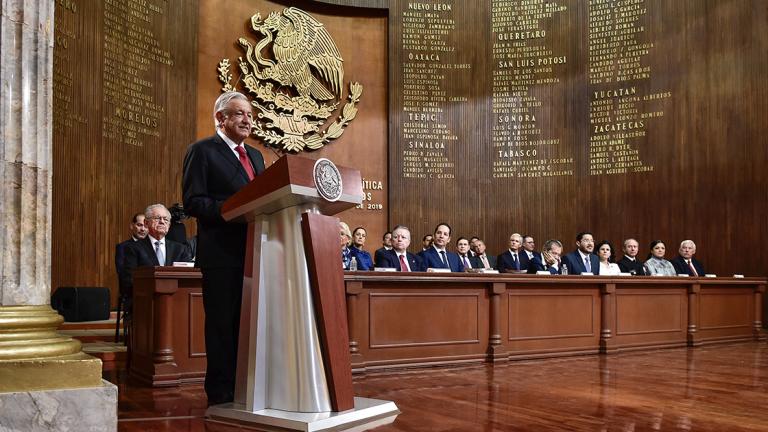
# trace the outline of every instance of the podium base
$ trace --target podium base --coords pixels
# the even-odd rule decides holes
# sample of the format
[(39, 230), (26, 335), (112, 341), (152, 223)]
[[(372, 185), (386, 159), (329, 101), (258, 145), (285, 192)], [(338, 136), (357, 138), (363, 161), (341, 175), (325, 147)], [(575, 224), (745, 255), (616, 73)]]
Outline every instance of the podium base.
[(367, 398), (354, 397), (355, 409), (339, 412), (307, 413), (285, 411), (273, 409), (266, 409), (253, 412), (247, 411), (241, 406), (231, 403), (223, 404), (209, 407), (206, 413), (206, 422), (219, 423), (236, 426), (247, 430), (251, 428), (261, 431), (302, 431), (306, 432), (319, 431), (363, 431), (376, 427), (392, 423), (400, 412), (394, 402)]

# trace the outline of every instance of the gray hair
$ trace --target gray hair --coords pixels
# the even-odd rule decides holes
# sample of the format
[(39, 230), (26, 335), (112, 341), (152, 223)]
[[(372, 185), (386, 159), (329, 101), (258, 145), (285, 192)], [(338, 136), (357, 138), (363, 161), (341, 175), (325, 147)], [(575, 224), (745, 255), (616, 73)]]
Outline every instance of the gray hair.
[(216, 118), (216, 114), (223, 111), (229, 103), (230, 101), (238, 99), (243, 100), (250, 103), (247, 97), (243, 94), (239, 92), (234, 91), (230, 91), (221, 94), (217, 99), (214, 105), (214, 111), (213, 115), (215, 127), (220, 129), (220, 124)]
[(545, 251), (549, 251), (551, 250), (553, 246), (557, 246), (561, 248), (562, 248), (562, 244), (559, 240), (550, 239), (545, 242), (543, 247)]
[(164, 213), (170, 214), (169, 210), (162, 204), (153, 204), (145, 208), (144, 214), (146, 219), (150, 219), (152, 216), (152, 214), (156, 209), (161, 208), (166, 212)]
[(680, 248), (687, 244), (691, 246), (695, 251), (696, 249), (696, 244), (691, 240), (685, 240), (680, 243)]
[(403, 225), (396, 225), (392, 230), (391, 232), (393, 233), (395, 230), (402, 229), (406, 230), (410, 232), (410, 230), (407, 226)]
[(347, 236), (347, 245), (348, 247), (351, 243), (351, 237), (352, 237), (349, 226), (344, 222), (340, 221), (339, 226), (341, 231), (340, 232)]
[(639, 242), (636, 239), (632, 238), (628, 238), (623, 241), (623, 246), (625, 249), (629, 241), (633, 241), (637, 243), (639, 247)]

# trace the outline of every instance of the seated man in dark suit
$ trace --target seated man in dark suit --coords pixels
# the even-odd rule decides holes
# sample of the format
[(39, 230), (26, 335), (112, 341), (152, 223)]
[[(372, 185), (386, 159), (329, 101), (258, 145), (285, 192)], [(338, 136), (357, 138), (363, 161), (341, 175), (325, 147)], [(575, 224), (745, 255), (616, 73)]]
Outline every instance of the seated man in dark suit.
[(465, 237), (461, 237), (457, 240), (456, 245), (457, 253), (462, 264), (465, 270), (473, 268), (471, 263), (470, 246), (469, 239), (468, 241)]
[(476, 255), (471, 258), (473, 268), (486, 269), (495, 269), (497, 261), (495, 256), (487, 255), (486, 252), (486, 246), (483, 240), (479, 239), (476, 242)]
[(702, 263), (692, 256), (696, 253), (696, 246), (694, 242), (690, 240), (685, 240), (680, 244), (679, 255), (671, 261), (678, 274), (687, 274), (694, 277), (703, 276), (706, 274)]
[[(129, 321), (132, 313), (132, 288), (124, 285), (125, 271), (124, 267), (125, 257), (125, 251), (129, 246), (146, 237), (147, 233), (144, 213), (137, 213), (133, 215), (129, 228), (131, 232), (132, 237), (116, 245), (115, 252), (115, 265), (118, 281), (118, 291), (117, 318), (115, 338), (115, 342), (119, 342), (120, 334), (120, 320), (123, 319), (123, 328), (127, 330), (127, 325), (126, 321)], [(124, 333), (126, 343), (128, 335)]]
[(546, 240), (543, 251), (540, 255), (534, 256), (529, 265), (528, 272), (530, 274), (534, 274), (540, 271), (546, 271), (552, 274), (561, 274), (561, 262), (562, 244), (556, 240)]
[(423, 237), (422, 242), (422, 251), (426, 250), (432, 247), (433, 241), (433, 236), (429, 234), (428, 234)]
[(393, 268), (403, 272), (420, 272), (427, 271), (420, 257), (407, 251), (411, 240), (411, 235), (409, 229), (404, 226), (398, 225), (392, 232), (392, 243), (393, 249), (386, 252), (382, 258), (381, 264), (377, 264), (377, 267), (384, 267)]
[(380, 262), (383, 258), (384, 254), (392, 250), (392, 245), (393, 237), (392, 232), (387, 231), (384, 235), (382, 239), (382, 247), (376, 250), (374, 256), (374, 265), (380, 267), (381, 267)]
[(464, 272), (464, 267), (457, 254), (446, 250), (446, 246), (449, 244), (451, 228), (447, 223), (441, 223), (436, 226), (433, 238), (433, 243), (431, 247), (424, 250), (419, 254), (423, 261), (426, 268), (448, 268), (452, 272)]
[(624, 241), (623, 246), (623, 250), (624, 254), (622, 258), (618, 263), (621, 272), (639, 276), (645, 275), (645, 272), (643, 264), (637, 257), (639, 250), (639, 244), (634, 238), (629, 238)]
[(477, 242), (481, 240), (476, 236), (472, 236), (469, 240), (469, 244), (470, 248), (469, 253), (470, 257), (473, 257), (477, 255)]
[(523, 239), (521, 235), (517, 233), (513, 233), (509, 239), (509, 249), (497, 257), (497, 267), (500, 272), (520, 273), (527, 271), (529, 263), (528, 255), (523, 252), (521, 248)]
[(541, 259), (541, 253), (535, 251), (535, 242), (533, 237), (529, 235), (523, 235), (522, 248), (525, 253), (530, 260), (537, 256)]
[(577, 249), (562, 258), (562, 264), (567, 266), (568, 273), (574, 275), (579, 275), (582, 273), (591, 273), (595, 275), (599, 275), (599, 258), (592, 253), (594, 249), (594, 239), (592, 233), (588, 232), (582, 232), (577, 235), (576, 240)]
[(190, 262), (192, 258), (187, 246), (183, 244), (172, 241), (165, 238), (170, 227), (171, 216), (168, 210), (161, 204), (155, 204), (148, 207), (145, 212), (145, 219), (148, 232), (147, 236), (126, 248), (124, 272), (121, 278), (121, 285), (125, 286), (132, 290), (133, 284), (133, 270), (142, 266), (158, 266), (171, 265), (175, 262)]
[(131, 233), (131, 238), (116, 245), (115, 254), (115, 263), (118, 279), (120, 278), (124, 270), (124, 264), (125, 250), (129, 245), (146, 237), (147, 233), (147, 229), (145, 223), (145, 217), (144, 213), (135, 213), (129, 226)]

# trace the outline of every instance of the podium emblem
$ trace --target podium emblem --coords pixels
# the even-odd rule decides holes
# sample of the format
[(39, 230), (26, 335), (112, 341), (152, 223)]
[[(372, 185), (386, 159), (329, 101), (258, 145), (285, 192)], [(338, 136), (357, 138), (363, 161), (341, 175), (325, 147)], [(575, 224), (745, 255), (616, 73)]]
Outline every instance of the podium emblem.
[(333, 162), (325, 158), (320, 158), (314, 163), (313, 175), (316, 187), (321, 196), (328, 201), (334, 202), (341, 198), (342, 192), (342, 178), (340, 172)]
[[(356, 117), (358, 105), (362, 91), (362, 85), (357, 82), (350, 83), (346, 103), (334, 119), (334, 114), (344, 100), (344, 75), (343, 60), (333, 39), (322, 23), (303, 10), (290, 6), (280, 13), (272, 12), (263, 21), (259, 12), (251, 17), (251, 27), (257, 38), (255, 45), (243, 36), (237, 40), (244, 52), (244, 57), (238, 57), (240, 76), (233, 86), (230, 59), (224, 59), (219, 62), (218, 70), (223, 92), (236, 90), (250, 95), (254, 111), (254, 126), (251, 134), (269, 146), (278, 148), (285, 152), (295, 152), (318, 149), (342, 135), (347, 125)], [(238, 84), (245, 89), (237, 89)]]

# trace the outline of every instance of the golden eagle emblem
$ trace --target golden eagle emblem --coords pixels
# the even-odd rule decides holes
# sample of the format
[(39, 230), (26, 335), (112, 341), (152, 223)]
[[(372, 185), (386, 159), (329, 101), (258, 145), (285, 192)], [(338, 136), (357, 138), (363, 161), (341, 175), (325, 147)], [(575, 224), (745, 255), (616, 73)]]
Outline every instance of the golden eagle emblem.
[(296, 152), (307, 149), (317, 149), (342, 135), (346, 126), (355, 118), (362, 88), (358, 82), (350, 83), (348, 99), (338, 116), (327, 128), (323, 127), (342, 102), (344, 78), (343, 60), (331, 36), (322, 24), (306, 12), (291, 6), (280, 13), (272, 12), (263, 22), (259, 13), (251, 16), (251, 27), (260, 38), (255, 45), (242, 36), (238, 42), (245, 52), (244, 57), (237, 58), (242, 77), (234, 85), (230, 84), (232, 77), (229, 59), (222, 59), (218, 68), (220, 81), (224, 84), (222, 91), (231, 91), (240, 82), (253, 97), (252, 102), (256, 114), (252, 134), (265, 142), (286, 152)]

